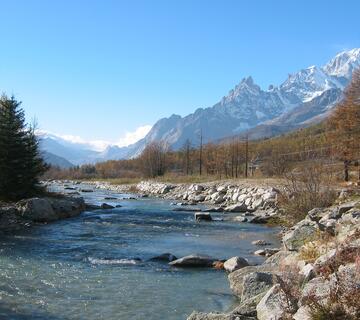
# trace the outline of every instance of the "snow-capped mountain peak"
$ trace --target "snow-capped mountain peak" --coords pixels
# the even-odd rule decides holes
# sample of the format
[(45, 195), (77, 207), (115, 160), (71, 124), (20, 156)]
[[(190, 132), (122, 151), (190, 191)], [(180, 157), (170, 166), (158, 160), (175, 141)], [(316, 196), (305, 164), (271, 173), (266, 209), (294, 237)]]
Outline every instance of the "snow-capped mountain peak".
[(351, 50), (341, 52), (328, 62), (322, 69), (330, 76), (336, 77), (340, 78), (343, 77), (350, 80), (353, 70), (360, 67), (360, 48), (356, 48)]

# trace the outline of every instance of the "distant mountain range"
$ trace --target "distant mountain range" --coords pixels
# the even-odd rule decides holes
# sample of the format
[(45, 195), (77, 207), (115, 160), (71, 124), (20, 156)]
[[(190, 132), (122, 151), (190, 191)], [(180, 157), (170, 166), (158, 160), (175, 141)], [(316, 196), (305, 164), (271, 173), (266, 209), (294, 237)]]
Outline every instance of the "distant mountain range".
[(172, 149), (179, 149), (188, 138), (194, 145), (198, 145), (200, 132), (202, 130), (204, 142), (215, 141), (231, 136), (247, 134), (253, 139), (268, 137), (287, 132), (316, 123), (327, 117), (332, 109), (341, 98), (343, 90), (348, 84), (355, 69), (360, 67), (360, 48), (339, 53), (322, 67), (312, 66), (290, 75), (280, 86), (271, 86), (266, 90), (261, 89), (250, 77), (242, 79), (240, 83), (216, 104), (208, 108), (199, 108), (195, 112), (184, 117), (174, 115), (159, 120), (145, 137), (134, 144), (127, 147), (110, 146), (102, 152), (91, 150), (77, 144), (72, 144), (55, 136), (44, 136), (42, 140), (42, 149), (64, 158), (75, 164), (113, 159), (131, 158), (140, 155), (148, 143), (155, 141), (162, 141), (168, 144)]
[(75, 166), (70, 162), (64, 158), (58, 156), (46, 151), (43, 151), (42, 154), (43, 158), (46, 163), (56, 167), (64, 168), (65, 169), (70, 168)]

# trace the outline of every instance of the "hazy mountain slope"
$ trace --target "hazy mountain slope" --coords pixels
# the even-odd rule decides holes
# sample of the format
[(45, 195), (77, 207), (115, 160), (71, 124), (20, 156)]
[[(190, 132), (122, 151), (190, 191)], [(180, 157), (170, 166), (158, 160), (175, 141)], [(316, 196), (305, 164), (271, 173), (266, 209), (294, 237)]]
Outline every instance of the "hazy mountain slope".
[(52, 166), (59, 167), (65, 169), (67, 169), (73, 167), (75, 166), (70, 162), (64, 158), (58, 156), (46, 151), (43, 151), (42, 154), (44, 161), (48, 164)]
[(49, 152), (57, 156), (64, 158), (70, 162), (77, 165), (80, 164), (95, 162), (94, 161), (97, 157), (99, 153), (93, 150), (89, 150), (85, 149), (77, 144), (72, 144), (58, 137), (51, 135), (42, 135), (40, 138), (40, 148), (44, 151)]

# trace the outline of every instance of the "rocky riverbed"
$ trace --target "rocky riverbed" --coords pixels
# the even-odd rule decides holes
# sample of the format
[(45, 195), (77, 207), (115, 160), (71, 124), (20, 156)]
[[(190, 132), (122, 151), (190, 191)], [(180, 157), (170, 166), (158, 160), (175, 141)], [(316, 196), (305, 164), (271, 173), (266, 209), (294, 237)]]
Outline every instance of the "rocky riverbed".
[[(282, 237), (282, 245), (280, 249), (267, 247), (268, 243), (264, 240), (252, 241), (259, 249), (254, 253), (269, 257), (262, 264), (257, 265), (240, 255), (221, 260), (205, 255), (187, 255), (177, 258), (171, 253), (160, 256), (163, 261), (167, 259), (168, 265), (178, 268), (209, 268), (224, 269), (228, 276), (231, 289), (239, 304), (231, 311), (226, 313), (204, 313), (194, 311), (187, 320), (269, 320), (280, 319), (311, 320), (316, 312), (343, 312), (343, 319), (357, 319), (360, 311), (357, 302), (347, 303), (351, 296), (360, 298), (360, 259), (360, 197), (358, 192), (353, 192), (342, 192), (335, 205), (328, 208), (315, 208), (307, 213), (306, 218), (287, 230)], [(266, 222), (270, 218), (279, 214), (277, 204), (279, 189), (267, 186), (240, 185), (228, 183), (184, 184), (166, 184), (149, 181), (139, 183), (136, 187), (136, 193), (132, 199), (152, 197), (157, 197), (172, 201), (173, 211), (194, 211), (194, 218), (198, 221), (212, 221), (212, 212), (217, 215), (235, 214), (235, 220), (239, 222)], [(89, 189), (81, 192), (92, 192), (91, 188), (119, 192), (130, 189), (134, 191), (134, 186), (116, 186), (99, 182), (92, 182)], [(201, 210), (196, 206), (202, 205)], [(334, 311), (330, 308), (340, 309)]]
[[(212, 309), (227, 312), (235, 301), (227, 282), (225, 270), (234, 270), (240, 266), (258, 264), (265, 258), (253, 254), (260, 244), (270, 243), (278, 248), (277, 229), (262, 225), (236, 222), (230, 219), (238, 213), (200, 212), (212, 216), (211, 222), (194, 220), (197, 212), (172, 210), (178, 208), (205, 210), (213, 204), (202, 204), (179, 206), (170, 204), (177, 201), (150, 196), (146, 197), (140, 194), (117, 192), (96, 188), (91, 184), (63, 182), (48, 184), (49, 191), (80, 197), (91, 207), (92, 211), (86, 210), (76, 217), (45, 223), (44, 216), (52, 216), (55, 205), (50, 198), (47, 204), (40, 199), (32, 200), (39, 210), (27, 209), (27, 217), (37, 227), (25, 228), (1, 234), (2, 248), (0, 281), (3, 285), (1, 296), (4, 310), (0, 310), (0, 318), (28, 319), (34, 315), (41, 320), (58, 318), (69, 319), (159, 319), (178, 320), (187, 318), (194, 309), (209, 313)], [(20, 216), (24, 204), (13, 204)], [(228, 261), (233, 256), (243, 257)]]
[(176, 206), (175, 211), (190, 211), (190, 209), (183, 207), (191, 205), (204, 204), (208, 207), (207, 211), (211, 212), (238, 213), (237, 220), (241, 222), (266, 223), (271, 218), (278, 214), (277, 201), (280, 190), (278, 188), (264, 184), (248, 183), (213, 182), (198, 184), (178, 184), (162, 183), (154, 181), (143, 181), (136, 185), (114, 185), (98, 181), (92, 181), (87, 183), (97, 189), (114, 191), (115, 192), (127, 192), (130, 190), (137, 192), (142, 197), (152, 196), (174, 200), (173, 205)]

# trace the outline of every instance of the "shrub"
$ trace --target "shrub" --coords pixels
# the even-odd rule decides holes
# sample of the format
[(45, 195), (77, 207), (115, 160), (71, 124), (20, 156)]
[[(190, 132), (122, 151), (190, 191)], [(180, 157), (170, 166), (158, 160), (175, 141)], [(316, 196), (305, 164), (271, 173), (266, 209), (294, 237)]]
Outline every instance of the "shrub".
[(299, 257), (300, 259), (305, 261), (308, 263), (312, 263), (321, 255), (318, 247), (317, 244), (313, 243), (314, 242), (310, 242), (301, 247), (299, 254)]
[(331, 172), (323, 162), (311, 162), (310, 163), (285, 174), (285, 180), (284, 191), (279, 198), (279, 205), (284, 215), (290, 223), (295, 223), (305, 218), (307, 214), (307, 212), (316, 207), (326, 207), (333, 204), (337, 196), (336, 192), (332, 189), (331, 185), (332, 177)]

